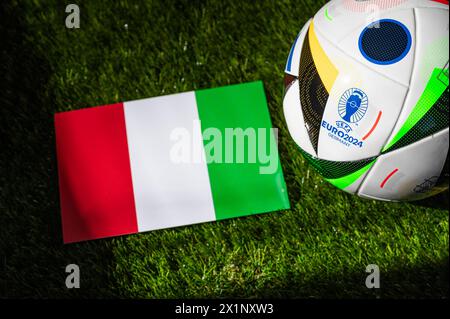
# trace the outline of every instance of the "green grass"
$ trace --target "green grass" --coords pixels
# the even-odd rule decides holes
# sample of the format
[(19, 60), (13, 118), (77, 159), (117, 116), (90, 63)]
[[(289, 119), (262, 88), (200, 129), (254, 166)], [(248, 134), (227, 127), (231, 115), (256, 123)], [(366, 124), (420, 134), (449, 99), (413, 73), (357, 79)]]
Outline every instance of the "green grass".
[[(0, 51), (2, 83), (0, 99), (0, 134), (1, 138), (0, 173), (0, 297), (140, 297), (148, 298), (185, 297), (353, 297), (364, 298), (387, 297), (448, 297), (449, 279), (449, 256), (448, 193), (417, 203), (385, 203), (361, 199), (338, 190), (322, 180), (304, 160), (289, 136), (282, 112), (282, 82), (284, 66), (291, 43), (302, 26), (325, 1), (241, 1), (179, 1), (170, 5), (157, 1), (80, 1), (81, 29), (69, 30), (65, 28), (65, 4), (55, 0), (3, 1), (0, 5), (0, 31), (4, 48)], [(292, 208), (288, 211), (69, 245), (62, 244), (53, 120), (55, 112), (197, 89), (250, 81), (263, 79), (269, 95), (269, 105), (273, 124), (280, 129), (280, 154)], [(365, 287), (365, 266), (376, 263), (381, 269), (381, 289), (371, 291)], [(65, 265), (77, 263), (81, 269), (81, 289), (65, 289)]]

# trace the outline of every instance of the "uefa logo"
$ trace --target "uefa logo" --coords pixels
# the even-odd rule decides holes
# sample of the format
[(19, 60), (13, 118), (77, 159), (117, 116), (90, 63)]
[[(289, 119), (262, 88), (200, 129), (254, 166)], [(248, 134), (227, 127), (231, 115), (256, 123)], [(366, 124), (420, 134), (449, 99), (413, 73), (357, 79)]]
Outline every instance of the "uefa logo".
[(349, 123), (355, 123), (360, 121), (364, 116), (368, 108), (368, 98), (366, 94), (361, 90), (357, 88), (352, 88), (345, 91), (341, 97), (339, 101), (338, 108), (338, 112), (342, 119)]

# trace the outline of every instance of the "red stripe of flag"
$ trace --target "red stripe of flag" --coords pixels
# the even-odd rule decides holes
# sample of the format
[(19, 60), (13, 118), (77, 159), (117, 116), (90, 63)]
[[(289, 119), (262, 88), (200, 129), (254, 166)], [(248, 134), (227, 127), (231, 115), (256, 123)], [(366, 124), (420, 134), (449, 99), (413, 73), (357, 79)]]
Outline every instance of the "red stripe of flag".
[(63, 233), (63, 238), (65, 243), (124, 234), (134, 233), (138, 230), (126, 133), (123, 103), (55, 114), (56, 141)]

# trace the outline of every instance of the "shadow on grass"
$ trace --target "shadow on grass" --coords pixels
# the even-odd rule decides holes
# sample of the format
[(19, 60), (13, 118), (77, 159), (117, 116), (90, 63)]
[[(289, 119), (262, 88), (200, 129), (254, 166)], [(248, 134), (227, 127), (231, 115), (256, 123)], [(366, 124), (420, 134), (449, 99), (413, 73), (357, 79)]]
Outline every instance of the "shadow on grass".
[(419, 201), (413, 202), (411, 202), (411, 204), (422, 207), (438, 209), (445, 210), (449, 210), (449, 191), (447, 188), (447, 190), (434, 196)]
[[(113, 259), (110, 248), (111, 241), (92, 242), (80, 244), (63, 245), (62, 241), (53, 117), (55, 107), (48, 83), (51, 77), (52, 66), (48, 64), (45, 56), (39, 54), (33, 42), (28, 40), (39, 36), (28, 37), (34, 30), (25, 26), (22, 5), (8, 1), (0, 3), (0, 32), (4, 49), (0, 53), (1, 61), (2, 87), (0, 99), (0, 133), (2, 137), (0, 169), (0, 298), (9, 297), (56, 297), (60, 298), (73, 297), (107, 297), (113, 294), (107, 273)], [(80, 268), (82, 289), (67, 289), (65, 285), (65, 266), (72, 263), (78, 264)]]
[[(380, 270), (380, 289), (367, 289), (365, 282), (368, 275), (365, 271), (365, 266), (357, 273), (319, 274), (312, 276), (308, 274), (294, 274), (286, 278), (280, 278), (279, 283), (270, 284), (260, 289), (254, 297), (261, 298), (297, 298), (356, 299), (372, 299), (376, 298), (391, 299), (404, 299), (408, 298), (419, 299), (449, 299), (449, 260), (443, 260), (439, 262), (410, 266), (400, 265), (394, 268), (383, 270), (383, 266), (379, 264)], [(244, 289), (236, 289), (227, 297), (234, 298), (249, 297)]]

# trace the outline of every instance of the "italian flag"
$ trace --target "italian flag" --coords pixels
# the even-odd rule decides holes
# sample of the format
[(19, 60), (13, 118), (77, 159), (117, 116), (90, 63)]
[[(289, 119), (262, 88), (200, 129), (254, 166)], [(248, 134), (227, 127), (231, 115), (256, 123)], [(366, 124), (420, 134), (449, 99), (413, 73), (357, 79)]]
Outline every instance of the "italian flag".
[[(243, 161), (229, 160), (227, 152), (244, 153), (251, 152), (249, 139), (241, 148), (230, 149), (230, 141), (226, 139), (230, 129), (251, 130), (258, 132), (256, 145), (268, 146), (264, 150), (269, 151), (274, 137), (262, 83), (258, 81), (249, 83), (182, 93), (54, 114), (63, 236), (64, 243), (68, 243), (174, 227), (280, 210), (289, 208), (287, 190), (276, 150), (276, 166), (272, 171), (263, 173), (268, 164), (260, 155), (251, 161), (247, 159)], [(205, 133), (209, 128), (215, 134), (205, 137)]]

